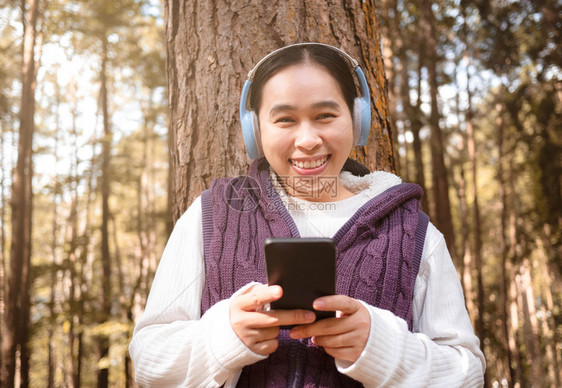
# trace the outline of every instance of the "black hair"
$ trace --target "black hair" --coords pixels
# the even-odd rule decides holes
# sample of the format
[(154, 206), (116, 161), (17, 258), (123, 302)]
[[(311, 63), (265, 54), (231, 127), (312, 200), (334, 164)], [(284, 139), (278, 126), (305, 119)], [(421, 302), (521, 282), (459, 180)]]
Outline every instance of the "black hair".
[(357, 89), (352, 74), (352, 70), (350, 65), (344, 57), (334, 49), (323, 45), (311, 45), (292, 46), (280, 51), (269, 58), (259, 66), (256, 70), (251, 87), (249, 99), (250, 109), (258, 113), (261, 104), (263, 87), (268, 80), (280, 71), (293, 65), (311, 63), (319, 65), (326, 69), (335, 79), (339, 85), (347, 105), (352, 115), (353, 115), (354, 98), (358, 96)]

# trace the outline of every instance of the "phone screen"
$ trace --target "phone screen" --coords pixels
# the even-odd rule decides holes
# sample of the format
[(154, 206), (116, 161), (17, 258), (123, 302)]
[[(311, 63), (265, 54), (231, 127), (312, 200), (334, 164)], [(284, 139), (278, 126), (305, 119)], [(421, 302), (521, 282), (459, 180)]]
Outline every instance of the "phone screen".
[[(329, 238), (267, 238), (264, 245), (266, 261), (266, 267), (269, 285), (280, 285), (283, 289), (283, 295), (281, 299), (271, 303), (271, 309), (304, 309), (313, 311), (312, 304), (316, 298), (335, 294), (336, 280), (336, 266), (337, 252), (335, 242)], [(315, 311), (317, 320), (336, 316), (334, 312)]]

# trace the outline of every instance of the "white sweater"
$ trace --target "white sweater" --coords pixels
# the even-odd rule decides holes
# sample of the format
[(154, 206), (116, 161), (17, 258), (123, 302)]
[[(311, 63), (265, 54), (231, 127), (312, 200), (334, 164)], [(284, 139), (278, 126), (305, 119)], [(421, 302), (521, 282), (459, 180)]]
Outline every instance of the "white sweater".
[[(235, 387), (243, 367), (265, 358), (249, 350), (231, 328), (229, 320), (229, 300), (224, 300), (213, 306), (201, 317), (200, 306), (205, 279), (203, 247), (201, 204), (199, 196), (178, 221), (164, 251), (150, 292), (145, 311), (137, 323), (129, 349), (135, 368), (135, 380), (143, 386), (173, 387), (178, 386), (201, 387)], [(366, 304), (371, 318), (371, 330), (365, 349), (355, 364), (336, 359), (337, 370), (369, 387), (482, 387), (485, 361), (467, 313), (459, 280), (441, 233), (429, 223), (419, 271), (415, 284), (413, 306), (413, 332), (408, 331), (407, 323), (390, 312)], [(302, 237), (319, 237), (332, 236), (365, 202), (401, 181), (393, 174), (378, 171), (359, 178), (345, 172), (340, 176), (345, 187), (357, 194), (342, 201), (327, 203), (314, 203), (287, 196), (282, 189), (277, 188)]]

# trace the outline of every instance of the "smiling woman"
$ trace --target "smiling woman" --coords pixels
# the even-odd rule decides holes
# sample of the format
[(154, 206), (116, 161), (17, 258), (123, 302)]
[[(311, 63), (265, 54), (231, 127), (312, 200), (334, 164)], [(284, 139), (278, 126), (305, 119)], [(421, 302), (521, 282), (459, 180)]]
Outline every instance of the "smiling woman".
[[(330, 73), (321, 66), (311, 63), (306, 63), (289, 67), (270, 78), (265, 85), (258, 115), (261, 135), (263, 153), (273, 169), (287, 184), (284, 188), (293, 196), (305, 196), (314, 200), (324, 202), (343, 199), (353, 195), (338, 182), (336, 198), (328, 198), (326, 192), (302, 193), (291, 186), (297, 176), (310, 176), (337, 177), (351, 152), (353, 144), (352, 115), (337, 81)], [(317, 189), (317, 185), (311, 187)]]
[[(372, 172), (349, 157), (354, 145), (365, 144), (370, 128), (369, 87), (357, 62), (337, 48), (317, 43), (302, 43), (282, 48), (265, 57), (250, 72), (242, 92), (240, 114), (247, 152), (254, 160), (246, 177), (215, 179), (178, 221), (159, 265), (143, 317), (137, 323), (130, 347), (139, 383), (163, 385), (265, 387), (453, 386), (476, 387), (483, 383), (484, 358), (466, 312), (462, 290), (444, 240), (420, 209), (421, 187), (402, 182), (398, 176), (382, 171)], [(282, 287), (266, 285), (264, 241), (272, 237), (332, 237), (337, 250), (336, 294), (315, 299), (313, 309), (332, 312), (333, 318), (316, 321), (314, 312), (303, 310), (271, 310), (266, 307), (283, 296)]]

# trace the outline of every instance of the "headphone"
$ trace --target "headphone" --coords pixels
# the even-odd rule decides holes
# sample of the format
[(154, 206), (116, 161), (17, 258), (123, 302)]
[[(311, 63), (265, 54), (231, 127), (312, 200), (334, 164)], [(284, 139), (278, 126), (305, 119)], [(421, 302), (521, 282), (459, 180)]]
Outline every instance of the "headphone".
[(261, 64), (268, 60), (272, 56), (290, 47), (312, 45), (320, 45), (334, 50), (344, 58), (348, 63), (350, 68), (356, 76), (360, 86), (361, 92), (361, 97), (356, 97), (354, 101), (353, 120), (354, 144), (362, 146), (366, 145), (370, 129), (371, 121), (370, 98), (369, 88), (364, 74), (357, 61), (343, 51), (333, 46), (324, 43), (299, 43), (286, 46), (272, 52), (261, 59), (249, 73), (243, 87), (240, 102), (240, 117), (244, 140), (248, 154), (251, 159), (255, 159), (263, 156), (258, 120), (256, 112), (247, 110), (248, 98), (250, 89), (255, 73)]

